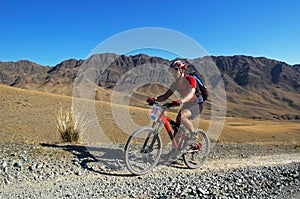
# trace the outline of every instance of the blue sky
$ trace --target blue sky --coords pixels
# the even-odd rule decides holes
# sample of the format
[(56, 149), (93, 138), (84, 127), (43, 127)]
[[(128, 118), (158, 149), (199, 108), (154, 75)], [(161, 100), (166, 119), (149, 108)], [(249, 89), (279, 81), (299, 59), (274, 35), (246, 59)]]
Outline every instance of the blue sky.
[(90, 52), (100, 43), (109, 38), (124, 31), (136, 28), (151, 27), (167, 28), (184, 34), (198, 42), (210, 55), (246, 55), (258, 57), (265, 57), (285, 62), (289, 64), (300, 64), (300, 0), (221, 0), (217, 1), (199, 0), (182, 1), (174, 0), (129, 0), (125, 1), (109, 0), (102, 1), (98, 0), (18, 0), (0, 0), (0, 61), (16, 61), (22, 59), (30, 60), (39, 64), (53, 66), (64, 60), (72, 58), (79, 59), (85, 59)]

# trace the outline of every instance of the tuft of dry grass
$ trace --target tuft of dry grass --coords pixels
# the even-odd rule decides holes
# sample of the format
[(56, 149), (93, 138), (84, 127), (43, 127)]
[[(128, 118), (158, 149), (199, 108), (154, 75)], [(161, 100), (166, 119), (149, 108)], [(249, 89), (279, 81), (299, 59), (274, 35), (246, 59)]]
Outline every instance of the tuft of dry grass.
[(76, 143), (80, 142), (80, 135), (82, 131), (87, 128), (88, 124), (88, 120), (85, 119), (80, 115), (75, 116), (73, 109), (73, 108), (68, 109), (70, 110), (64, 110), (62, 107), (56, 111), (56, 123), (57, 129), (60, 135), (61, 141), (64, 142), (76, 142)]

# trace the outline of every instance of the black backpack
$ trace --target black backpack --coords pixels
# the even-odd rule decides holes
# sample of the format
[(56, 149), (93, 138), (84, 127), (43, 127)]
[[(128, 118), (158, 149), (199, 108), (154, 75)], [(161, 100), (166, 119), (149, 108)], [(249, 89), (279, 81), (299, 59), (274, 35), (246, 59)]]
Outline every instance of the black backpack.
[(193, 72), (187, 75), (189, 76), (187, 77), (191, 76), (195, 79), (197, 83), (196, 90), (196, 95), (198, 103), (200, 103), (208, 99), (208, 90), (204, 82), (196, 72)]

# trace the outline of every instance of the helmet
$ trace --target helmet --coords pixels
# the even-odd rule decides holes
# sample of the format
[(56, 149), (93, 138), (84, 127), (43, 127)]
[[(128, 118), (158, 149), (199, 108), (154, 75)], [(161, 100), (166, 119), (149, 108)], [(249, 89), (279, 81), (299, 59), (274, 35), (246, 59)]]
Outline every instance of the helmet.
[(171, 63), (170, 67), (176, 69), (177, 70), (182, 69), (183, 70), (187, 70), (187, 65), (184, 61), (180, 60), (175, 60)]

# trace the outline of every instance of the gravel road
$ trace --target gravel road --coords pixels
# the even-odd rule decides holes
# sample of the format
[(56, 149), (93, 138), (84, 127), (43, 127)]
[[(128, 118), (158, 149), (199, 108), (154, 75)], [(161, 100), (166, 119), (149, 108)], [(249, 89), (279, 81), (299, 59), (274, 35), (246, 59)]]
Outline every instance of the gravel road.
[(46, 144), (38, 145), (12, 144), (1, 144), (0, 149), (0, 198), (260, 198), (300, 198), (300, 147), (282, 146), (249, 145), (243, 144), (217, 144), (213, 149), (207, 162), (200, 168), (195, 170), (187, 169), (180, 158), (175, 165), (159, 165), (151, 172), (142, 176), (132, 176), (124, 166), (122, 149), (115, 146), (87, 147), (83, 146)]

